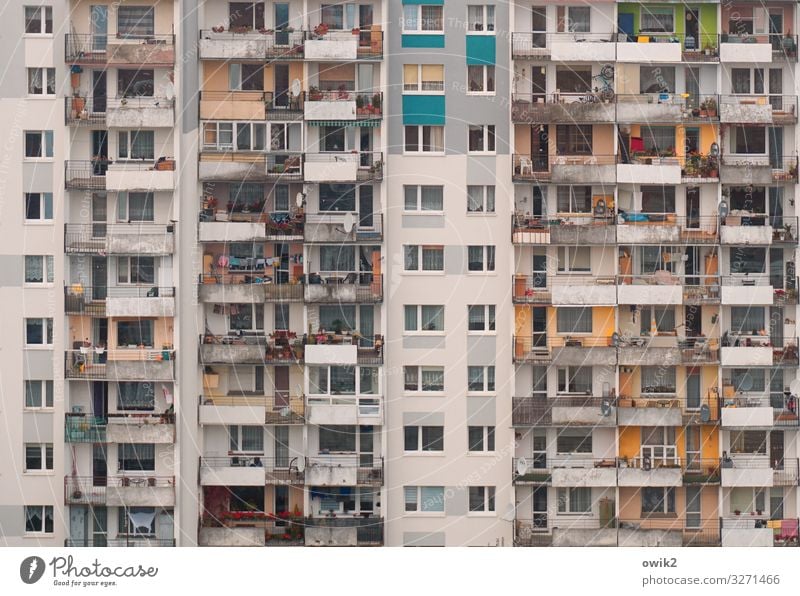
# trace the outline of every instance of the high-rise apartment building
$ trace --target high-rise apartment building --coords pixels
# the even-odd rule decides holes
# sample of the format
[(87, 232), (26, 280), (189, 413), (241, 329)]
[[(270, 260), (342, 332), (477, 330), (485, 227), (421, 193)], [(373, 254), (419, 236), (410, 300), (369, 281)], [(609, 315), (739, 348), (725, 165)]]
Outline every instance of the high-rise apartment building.
[(797, 13), (795, 2), (592, 2), (433, 0), (320, 1), (127, 0), (114, 2), (25, 0), (7, 11), (4, 51), (0, 241), (0, 295), (7, 307), (0, 344), (5, 457), (0, 465), (0, 535), (6, 545), (129, 546), (541, 546), (798, 545), (800, 502), (796, 253), (798, 248)]

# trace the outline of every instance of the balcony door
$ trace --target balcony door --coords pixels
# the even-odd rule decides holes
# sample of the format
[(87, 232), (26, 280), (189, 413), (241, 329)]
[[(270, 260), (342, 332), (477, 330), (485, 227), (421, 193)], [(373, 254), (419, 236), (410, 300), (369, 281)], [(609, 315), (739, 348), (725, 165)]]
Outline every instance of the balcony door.
[(289, 105), (289, 64), (274, 63), (273, 67), (274, 75), (274, 95), (273, 106), (280, 108), (287, 108)]
[(685, 32), (685, 49), (690, 50), (698, 50), (700, 46), (699, 10), (696, 8), (692, 8), (686, 7), (684, 10)]
[(785, 453), (784, 442), (784, 431), (780, 430), (772, 430), (769, 435), (770, 457), (770, 464), (773, 469), (778, 470), (784, 470), (784, 457)]
[(92, 472), (93, 486), (99, 487), (103, 487), (107, 486), (107, 455), (106, 451), (107, 445), (98, 443), (94, 443), (92, 449)]
[(90, 7), (92, 42), (92, 52), (105, 52), (107, 45), (108, 23), (108, 5), (93, 5)]
[(289, 367), (283, 366), (276, 366), (274, 370), (275, 377), (274, 381), (275, 385), (275, 397), (274, 406), (276, 410), (289, 407), (290, 402), (289, 395)]
[(532, 271), (532, 285), (534, 289), (542, 289), (547, 287), (547, 256), (544, 248), (534, 248)]
[(783, 306), (769, 306), (770, 339), (773, 347), (780, 348), (784, 347), (784, 318), (785, 314)]
[(106, 70), (92, 70), (92, 105), (91, 109), (93, 113), (105, 113), (107, 106), (107, 87)]
[(92, 257), (92, 276), (91, 280), (92, 290), (92, 300), (105, 300), (107, 293), (107, 257)]
[(547, 8), (543, 6), (531, 8), (531, 14), (532, 48), (543, 48), (547, 47), (547, 37), (546, 33), (547, 29)]
[(531, 158), (533, 162), (533, 170), (537, 172), (545, 172), (549, 170), (549, 130), (547, 125), (540, 124), (537, 128), (534, 124), (531, 136)]
[[(687, 410), (699, 410), (701, 406), (701, 381), (699, 372), (695, 369), (691, 369), (691, 372), (688, 372), (687, 377), (687, 401), (686, 406)], [(686, 438), (687, 458), (689, 458), (689, 445), (691, 433), (687, 433)], [(698, 427), (697, 445), (699, 450), (699, 429)]]
[(274, 10), (275, 34), (275, 45), (282, 46), (289, 46), (289, 32), (285, 30), (289, 27), (289, 3), (274, 3)]
[(288, 468), (290, 463), (289, 440), (289, 426), (274, 426), (275, 468)]
[(537, 486), (533, 488), (532, 503), (532, 518), (534, 530), (546, 530), (548, 527), (548, 486)]

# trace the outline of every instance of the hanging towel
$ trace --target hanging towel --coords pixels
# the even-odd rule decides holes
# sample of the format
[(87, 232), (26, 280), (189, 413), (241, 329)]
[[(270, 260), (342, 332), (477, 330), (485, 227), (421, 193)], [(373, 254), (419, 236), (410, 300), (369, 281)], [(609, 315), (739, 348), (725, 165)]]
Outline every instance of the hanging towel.
[(128, 512), (128, 516), (132, 526), (133, 526), (133, 533), (136, 534), (140, 533), (145, 534), (149, 534), (155, 517), (155, 511), (151, 512)]

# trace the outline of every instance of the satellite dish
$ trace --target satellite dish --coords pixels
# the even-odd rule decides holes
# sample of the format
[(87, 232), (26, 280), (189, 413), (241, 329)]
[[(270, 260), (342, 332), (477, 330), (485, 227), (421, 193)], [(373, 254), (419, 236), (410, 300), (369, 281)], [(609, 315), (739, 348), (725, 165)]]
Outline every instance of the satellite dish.
[(295, 96), (299, 96), (301, 92), (302, 89), (301, 85), (301, 81), (296, 78), (292, 81), (291, 86), (291, 93)]
[(719, 203), (718, 208), (718, 213), (720, 217), (726, 217), (729, 213), (729, 206), (727, 202), (728, 201), (723, 200)]
[(701, 422), (705, 423), (709, 422), (710, 418), (710, 409), (708, 405), (707, 404), (703, 404), (700, 409), (700, 416)]
[(304, 471), (306, 466), (304, 465), (306, 464), (305, 459), (303, 456), (301, 456), (297, 458), (296, 468), (297, 467), (298, 472), (302, 472)]
[(517, 460), (517, 464), (516, 468), (517, 474), (521, 476), (527, 473), (528, 467), (528, 461), (524, 458), (520, 458)]
[(303, 205), (305, 200), (305, 196), (303, 192), (298, 192), (296, 196), (296, 206), (300, 209)]
[(345, 233), (351, 233), (355, 225), (355, 215), (351, 212), (346, 212), (344, 218), (343, 225)]
[(718, 156), (719, 154), (719, 147), (718, 143), (714, 142), (713, 142), (710, 147), (710, 151), (709, 152), (711, 156)]
[(618, 347), (620, 343), (620, 334), (617, 332), (613, 332), (611, 337), (611, 341), (612, 347)]
[(606, 417), (610, 415), (612, 411), (610, 400), (606, 399), (603, 399), (601, 403), (601, 412), (604, 417)]
[(800, 394), (800, 379), (795, 379), (790, 383), (789, 388), (791, 393), (795, 395), (796, 395)]
[(513, 522), (516, 517), (515, 507), (513, 503), (509, 503), (507, 506), (505, 511), (501, 517), (504, 521)]
[(175, 95), (174, 84), (170, 81), (168, 81), (164, 88), (165, 97), (170, 101), (174, 100)]
[(748, 392), (752, 389), (753, 385), (753, 379), (749, 373), (745, 373), (742, 377), (739, 385), (738, 390), (742, 392)]

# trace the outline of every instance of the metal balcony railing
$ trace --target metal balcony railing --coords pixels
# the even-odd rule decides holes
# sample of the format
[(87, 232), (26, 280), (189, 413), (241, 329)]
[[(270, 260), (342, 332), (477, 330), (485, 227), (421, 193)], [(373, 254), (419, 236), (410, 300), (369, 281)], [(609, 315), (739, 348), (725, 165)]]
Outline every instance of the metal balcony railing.
[(64, 162), (64, 169), (65, 189), (70, 190), (105, 190), (106, 186), (106, 181), (105, 177), (108, 167), (111, 162), (107, 158), (81, 161), (75, 160), (68, 160)]
[[(261, 363), (267, 365), (281, 365), (302, 364), (304, 354), (303, 339), (292, 332), (288, 335), (284, 333), (267, 334), (262, 331), (243, 332), (239, 335), (219, 335), (207, 334), (199, 336), (200, 348), (200, 359), (203, 364), (222, 364)], [(215, 350), (214, 346), (219, 346), (219, 350)]]
[(382, 486), (384, 477), (384, 461), (382, 457), (361, 453), (363, 454), (320, 454), (306, 457), (306, 475), (310, 468), (323, 468), (327, 467), (338, 468), (357, 468), (357, 485), (365, 485)]
[(302, 484), (304, 480), (304, 473), (298, 469), (298, 458), (279, 458), (248, 454), (220, 456), (204, 456), (200, 458), (200, 466), (211, 469), (226, 468), (263, 468), (268, 484)]
[[(248, 58), (266, 60), (302, 60), (304, 56), (304, 43), (308, 37), (308, 32), (291, 30), (267, 30), (255, 31), (251, 29), (233, 31), (217, 30), (200, 30), (200, 40), (225, 42), (217, 48), (212, 44), (205, 44), (201, 45), (200, 59), (231, 59), (237, 54), (235, 44), (240, 43), (247, 46), (246, 54)], [(234, 43), (234, 49), (230, 48)]]
[(175, 60), (175, 36), (171, 34), (134, 35), (116, 34), (90, 34), (68, 33), (65, 37), (65, 61), (69, 63), (94, 65), (108, 63), (138, 65), (156, 65), (171, 66)]
[[(796, 123), (798, 118), (798, 99), (796, 95), (750, 94), (725, 94), (720, 96), (720, 105), (726, 107), (726, 113), (724, 118), (725, 122), (739, 122), (746, 123), (750, 121), (762, 121), (763, 110), (768, 107), (772, 124), (787, 125)], [(729, 108), (733, 106), (740, 108), (737, 112)]]
[(107, 376), (107, 362), (162, 362), (175, 360), (175, 351), (171, 349), (136, 349), (130, 348), (109, 350), (101, 347), (86, 347), (81, 349), (65, 350), (65, 378), (74, 379), (105, 380)]
[(362, 514), (362, 517), (309, 517), (304, 520), (306, 528), (356, 528), (357, 534), (357, 544), (360, 546), (379, 546), (383, 545), (384, 536), (384, 522), (383, 518), (369, 514)]
[(616, 115), (618, 121), (636, 123), (641, 121), (650, 122), (652, 118), (659, 122), (672, 122), (713, 123), (719, 121), (719, 96), (715, 94), (696, 94), (665, 92), (656, 91), (637, 94), (616, 94)]
[(106, 476), (82, 476), (70, 475), (64, 477), (64, 501), (66, 505), (76, 504), (105, 505), (107, 501), (107, 494), (109, 489), (115, 489), (118, 495), (124, 495), (124, 491), (118, 490), (127, 488), (138, 489), (159, 489), (170, 488), (175, 489), (175, 476), (157, 476), (146, 472), (142, 475), (130, 476), (126, 475)]
[(737, 168), (746, 177), (749, 172), (753, 172), (770, 169), (773, 182), (798, 182), (798, 155), (774, 155), (764, 156), (741, 154), (722, 154), (722, 167)]
[[(98, 223), (86, 224), (65, 224), (64, 233), (64, 242), (65, 252), (77, 254), (88, 254), (114, 252), (113, 248), (116, 240), (122, 243), (122, 239), (133, 241), (153, 241), (154, 250), (153, 254), (162, 252), (159, 246), (166, 248), (173, 245), (176, 223), (163, 224), (132, 222), (115, 224)], [(133, 252), (145, 252), (141, 249), (120, 249), (120, 254), (129, 254)], [(170, 254), (172, 250), (168, 250), (163, 254)]]
[(722, 469), (745, 470), (762, 470), (771, 469), (773, 473), (773, 482), (775, 486), (797, 486), (800, 482), (800, 460), (793, 458), (781, 458), (773, 460), (765, 453), (761, 454), (745, 453), (731, 453), (727, 459), (723, 458), (721, 464)]
[(797, 61), (798, 53), (798, 36), (787, 33), (762, 34), (725, 32), (721, 34), (721, 43), (726, 44), (767, 44), (771, 46), (773, 60), (778, 59), (785, 59), (791, 61)]
[(67, 413), (65, 416), (65, 441), (71, 443), (106, 443), (106, 437), (107, 419), (102, 417), (97, 417), (89, 415)]
[(308, 104), (319, 102), (355, 102), (356, 112), (356, 118), (359, 120), (376, 120), (382, 118), (383, 114), (383, 92), (363, 93), (352, 90), (355, 86), (354, 82), (347, 85), (347, 89), (337, 90), (321, 90), (317, 89), (309, 90), (306, 95)]
[(65, 314), (100, 316), (105, 316), (105, 303), (107, 298), (175, 298), (175, 287), (143, 286), (84, 286), (79, 283), (64, 287)]
[(156, 538), (149, 535), (135, 534), (136, 535), (122, 534), (118, 534), (116, 538), (97, 538), (93, 539), (85, 538), (66, 538), (63, 545), (68, 548), (91, 548), (114, 547), (172, 547), (176, 546), (176, 539)]
[[(273, 283), (264, 277), (248, 273), (237, 273), (211, 274), (200, 274), (198, 281), (199, 287), (208, 286), (234, 286), (238, 288), (242, 286), (250, 286), (258, 289), (259, 295), (263, 293), (264, 300), (268, 302), (302, 302), (304, 298), (303, 279), (299, 280), (295, 283)], [(233, 301), (235, 296), (240, 296), (238, 294), (232, 294), (231, 300)], [(223, 300), (225, 288), (223, 287)]]
[[(524, 154), (514, 154), (512, 158), (512, 176), (515, 181), (547, 181), (551, 180), (553, 167), (561, 167), (594, 168), (617, 165), (617, 157), (613, 155), (565, 155), (543, 156)], [(615, 171), (612, 176), (616, 179)]]
[(570, 32), (560, 33), (536, 32), (513, 32), (511, 38), (512, 57), (516, 59), (550, 57), (551, 47), (554, 43), (584, 43), (588, 42), (601, 44), (617, 42), (617, 35), (613, 33)]

